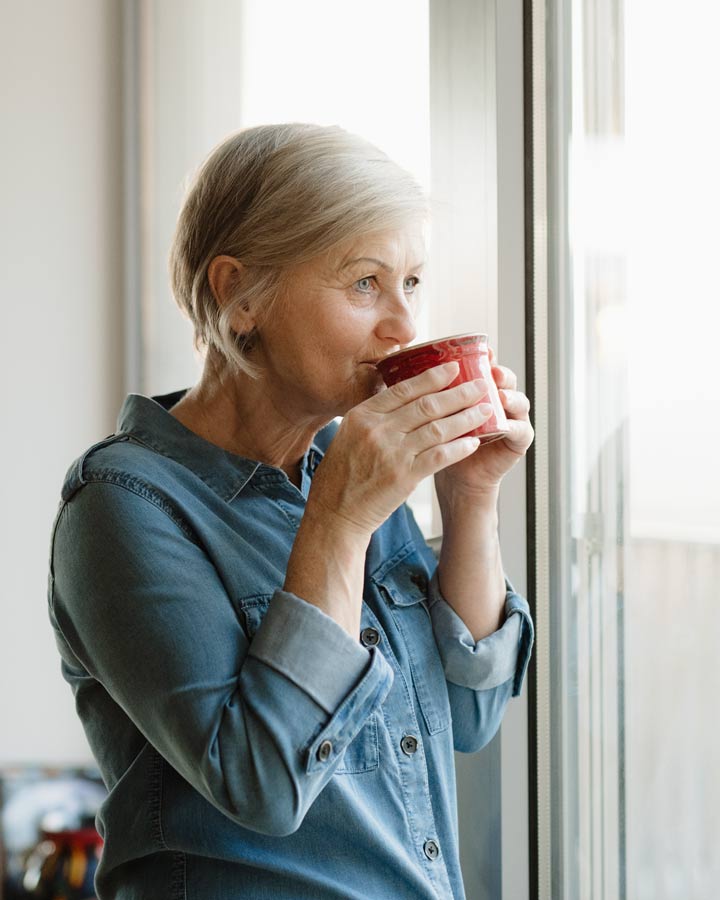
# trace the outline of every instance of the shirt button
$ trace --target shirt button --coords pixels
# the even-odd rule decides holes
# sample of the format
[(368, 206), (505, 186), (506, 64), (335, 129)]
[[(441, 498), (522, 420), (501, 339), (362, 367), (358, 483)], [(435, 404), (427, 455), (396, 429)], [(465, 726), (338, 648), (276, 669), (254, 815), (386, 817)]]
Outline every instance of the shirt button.
[(320, 745), (317, 751), (317, 757), (319, 761), (323, 762), (327, 761), (330, 756), (332, 752), (333, 746), (330, 740), (324, 740)]
[(380, 634), (375, 628), (366, 628), (361, 632), (360, 637), (363, 646), (368, 647), (374, 647), (380, 642)]
[(401, 741), (401, 750), (407, 755), (412, 755), (418, 750), (418, 741), (416, 737), (412, 735), (405, 735)]
[(430, 839), (424, 843), (423, 848), (425, 854), (427, 858), (433, 861), (438, 858), (440, 852), (438, 844), (434, 840)]

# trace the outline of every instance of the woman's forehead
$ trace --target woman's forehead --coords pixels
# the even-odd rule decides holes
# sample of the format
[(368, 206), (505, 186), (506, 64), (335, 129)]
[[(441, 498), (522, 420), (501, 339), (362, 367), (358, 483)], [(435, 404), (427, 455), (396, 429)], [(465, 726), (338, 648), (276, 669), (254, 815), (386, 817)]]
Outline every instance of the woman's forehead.
[(400, 268), (421, 266), (425, 262), (426, 246), (424, 230), (419, 226), (410, 226), (400, 229), (395, 229), (358, 236), (340, 245), (331, 252), (329, 261), (334, 268), (342, 269), (368, 262), (391, 271)]

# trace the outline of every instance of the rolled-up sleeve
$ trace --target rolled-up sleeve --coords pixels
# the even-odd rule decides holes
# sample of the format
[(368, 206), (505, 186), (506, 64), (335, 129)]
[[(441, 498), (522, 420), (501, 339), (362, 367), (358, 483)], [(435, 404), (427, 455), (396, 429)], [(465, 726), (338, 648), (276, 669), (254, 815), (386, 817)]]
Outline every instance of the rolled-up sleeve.
[[(305, 756), (305, 771), (309, 774), (335, 770), (333, 763), (339, 759), (369, 714), (381, 704), (392, 686), (393, 674), (389, 665), (378, 649), (367, 650), (349, 636), (340, 625), (320, 610), (289, 592), (277, 590), (261, 625), (250, 645), (246, 666), (250, 680), (255, 672), (265, 682), (274, 673), (314, 701), (329, 717), (310, 743)], [(271, 730), (276, 733), (285, 727), (286, 716), (292, 717), (292, 710), (282, 711)], [(245, 689), (253, 690), (249, 682)], [(269, 674), (262, 673), (265, 666)]]
[(289, 592), (277, 590), (249, 649), (249, 655), (262, 662), (303, 690), (327, 713), (332, 713), (362, 678), (369, 664), (369, 651), (351, 638), (339, 624), (320, 610)]
[(527, 602), (506, 580), (505, 621), (497, 631), (478, 641), (474, 640), (469, 630), (439, 591), (437, 570), (429, 584), (429, 609), (436, 641), (445, 672), (452, 715), (454, 746), (459, 752), (475, 752), (487, 744), (497, 732), (510, 697), (519, 696), (531, 654), (534, 630)]
[(476, 642), (468, 628), (442, 595), (438, 583), (437, 570), (430, 582), (430, 611), (435, 635), (447, 680), (455, 684), (475, 690), (486, 690), (497, 687), (512, 679), (512, 695), (517, 696), (520, 692), (531, 654), (534, 632), (527, 601), (517, 593), (506, 579), (505, 620), (499, 630)]

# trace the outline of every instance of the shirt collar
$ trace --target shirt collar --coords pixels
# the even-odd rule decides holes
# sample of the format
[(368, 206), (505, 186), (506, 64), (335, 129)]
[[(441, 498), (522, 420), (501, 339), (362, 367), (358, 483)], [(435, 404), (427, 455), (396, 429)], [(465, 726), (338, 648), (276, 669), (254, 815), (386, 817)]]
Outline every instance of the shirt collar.
[[(148, 397), (138, 394), (128, 394), (118, 416), (117, 431), (129, 435), (158, 453), (178, 462), (193, 472), (223, 499), (230, 502), (254, 479), (265, 481), (288, 477), (281, 470), (229, 452), (207, 441), (184, 426), (184, 425), (168, 412), (186, 393), (186, 389), (163, 395)], [(314, 469), (322, 458), (327, 444), (326, 430), (333, 428), (333, 422), (317, 434), (301, 465)]]

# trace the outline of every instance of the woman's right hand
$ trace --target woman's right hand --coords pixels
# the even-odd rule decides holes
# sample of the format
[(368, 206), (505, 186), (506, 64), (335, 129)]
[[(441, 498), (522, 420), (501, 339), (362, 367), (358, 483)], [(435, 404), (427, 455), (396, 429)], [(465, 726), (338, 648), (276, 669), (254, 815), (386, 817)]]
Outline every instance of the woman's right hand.
[(461, 437), (487, 420), (492, 413), (491, 406), (477, 402), (487, 392), (483, 382), (468, 382), (447, 389), (459, 372), (458, 363), (452, 362), (431, 369), (386, 389), (354, 407), (346, 414), (314, 478), (308, 501), (308, 512), (318, 512), (336, 523), (339, 528), (356, 533), (367, 539), (406, 499), (421, 480), (471, 455), (480, 444), (477, 438)]

